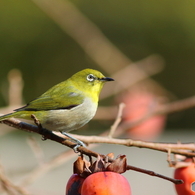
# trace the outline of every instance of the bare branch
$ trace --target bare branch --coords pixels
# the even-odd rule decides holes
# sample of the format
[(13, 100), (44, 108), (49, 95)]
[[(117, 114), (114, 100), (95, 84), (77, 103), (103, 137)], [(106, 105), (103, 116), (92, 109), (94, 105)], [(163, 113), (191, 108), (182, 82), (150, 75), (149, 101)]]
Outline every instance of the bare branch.
[(17, 186), (14, 184), (8, 179), (3, 171), (2, 167), (0, 167), (0, 185), (3, 191), (8, 193), (10, 195), (30, 195), (30, 193), (29, 193), (23, 188), (19, 186)]
[(12, 69), (9, 73), (8, 75), (9, 87), (9, 96), (8, 94), (9, 102), (9, 106), (15, 106), (22, 105), (22, 97), (23, 83), (22, 76), (20, 71), (16, 69)]
[[(171, 143), (159, 143), (142, 141), (129, 139), (120, 139), (104, 137), (96, 136), (86, 136), (76, 135), (74, 134), (73, 136), (81, 140), (86, 143), (90, 144), (91, 143), (100, 143), (117, 144), (132, 147), (146, 148), (160, 151), (164, 152), (168, 152), (168, 150), (171, 150), (171, 153), (175, 154), (186, 155), (184, 156), (194, 157), (195, 155), (194, 150), (195, 152), (195, 144), (193, 143), (189, 143), (185, 144), (177, 143), (169, 144)], [(75, 145), (75, 142), (74, 144), (70, 141), (61, 137), (60, 137), (53, 133), (49, 130), (45, 129), (41, 129), (34, 125), (28, 124), (15, 119), (11, 119), (7, 120), (4, 120), (3, 123), (18, 129), (22, 129), (23, 130), (37, 133), (42, 135), (47, 139), (49, 139), (57, 142), (67, 146), (73, 149)], [(89, 156), (92, 156), (97, 157), (98, 154), (89, 150), (86, 148), (82, 146), (78, 148), (78, 151)]]
[(44, 154), (40, 146), (37, 141), (36, 141), (34, 137), (30, 136), (27, 140), (27, 144), (28, 143), (30, 147), (33, 152), (34, 155), (37, 160), (37, 161), (39, 164), (40, 165), (44, 164)]
[(145, 148), (159, 151), (168, 153), (167, 152), (170, 150), (172, 154), (178, 154), (191, 157), (195, 157), (195, 152), (194, 154), (195, 148), (195, 143), (171, 143), (165, 143), (149, 142), (137, 140), (127, 139), (120, 139), (104, 137), (96, 136), (89, 136), (73, 135), (77, 138), (80, 139), (85, 142), (89, 144), (92, 143), (101, 143), (114, 144), (123, 145), (129, 147), (134, 147)]
[(119, 109), (118, 114), (114, 123), (111, 127), (108, 137), (111, 138), (116, 130), (118, 126), (122, 119), (122, 113), (125, 106), (124, 102), (123, 104), (122, 102), (119, 106)]
[(149, 170), (142, 169), (129, 165), (128, 164), (127, 169), (132, 170), (146, 174), (149, 174), (147, 175), (158, 177), (172, 182), (176, 184), (180, 184), (183, 183), (181, 180), (175, 179), (168, 177), (165, 176), (154, 172)]
[[(78, 10), (70, 1), (54, 0), (32, 0), (37, 6), (47, 14), (50, 18), (54, 20), (57, 25), (66, 33), (73, 38), (90, 57), (104, 70), (111, 75), (119, 71), (119, 75), (121, 69), (126, 68), (126, 66), (131, 65), (132, 67), (128, 67), (129, 71), (128, 71), (131, 76), (129, 74), (128, 80), (139, 78), (139, 80), (145, 78), (150, 81), (150, 84), (156, 86), (163, 91), (166, 92), (168, 91), (162, 87), (162, 86), (152, 79), (147, 77), (150, 75), (145, 71), (144, 66), (140, 67), (137, 63), (134, 63), (115, 46), (108, 39), (94, 23), (93, 23)], [(161, 67), (164, 63), (161, 56), (153, 55), (140, 62), (140, 64), (157, 64)], [(122, 87), (124, 83), (124, 78), (123, 80), (121, 76), (121, 80), (117, 80)], [(125, 86), (130, 82), (125, 82)], [(150, 63), (149, 58), (152, 59)]]
[[(186, 152), (182, 150), (182, 151), (179, 149), (183, 149), (183, 144), (180, 144), (180, 148), (178, 148), (177, 144), (168, 144), (152, 143), (148, 142), (136, 141), (128, 139), (129, 140), (121, 139), (116, 139), (104, 137), (94, 136), (78, 136), (74, 135), (75, 137), (79, 137), (83, 141), (87, 143), (106, 143), (119, 144), (128, 146), (132, 146), (152, 149), (165, 152), (170, 148), (172, 153), (184, 155), (189, 156), (195, 156), (195, 153), (191, 152)], [(54, 134), (50, 131), (46, 129), (42, 129), (42, 130), (38, 127), (37, 126), (28, 124), (15, 119), (9, 119), (2, 122), (8, 125), (12, 126), (18, 129), (24, 129), (22, 130), (38, 133), (44, 136), (44, 138), (52, 140), (67, 146), (73, 149), (76, 146), (70, 141), (65, 139)], [(81, 146), (77, 148), (78, 152), (79, 152), (88, 156), (92, 156), (97, 158), (99, 154), (84, 147)], [(144, 172), (144, 169), (143, 169), (137, 168), (138, 172), (140, 170), (139, 169), (144, 173), (149, 174), (149, 172), (148, 171)], [(179, 183), (178, 182), (177, 180), (169, 179), (169, 181), (171, 181), (175, 183)], [(195, 149), (195, 145), (191, 143), (191, 146), (193, 146), (192, 150), (194, 151)], [(159, 177), (159, 174), (153, 174), (153, 176)], [(134, 170), (130, 165), (129, 168), (130, 169)], [(166, 179), (165, 175), (163, 179)], [(26, 182), (29, 183), (28, 179)], [(35, 172), (36, 176), (37, 172)], [(186, 145), (185, 146), (187, 149)], [(188, 149), (189, 151), (189, 146)]]
[[(50, 170), (68, 161), (69, 161), (71, 156), (75, 156), (75, 153), (71, 150), (69, 150), (61, 154), (54, 158), (53, 158), (47, 162), (41, 164), (34, 169), (30, 172), (28, 174), (21, 182), (20, 185), (22, 186), (26, 186), (32, 183), (38, 179), (40, 177), (46, 173)], [(68, 156), (69, 158), (66, 157)]]
[[(193, 97), (186, 98), (182, 100), (179, 100), (172, 102), (160, 105), (157, 106), (140, 119), (136, 121), (130, 122), (123, 122), (123, 124), (121, 124), (121, 128), (123, 128), (124, 129), (133, 127), (148, 119), (153, 116), (158, 115), (165, 115), (173, 113), (178, 112), (191, 108), (195, 107), (195, 96), (191, 96)], [(95, 116), (94, 119), (99, 120), (112, 120), (116, 118), (117, 112), (117, 106), (112, 106), (110, 107), (99, 107)]]

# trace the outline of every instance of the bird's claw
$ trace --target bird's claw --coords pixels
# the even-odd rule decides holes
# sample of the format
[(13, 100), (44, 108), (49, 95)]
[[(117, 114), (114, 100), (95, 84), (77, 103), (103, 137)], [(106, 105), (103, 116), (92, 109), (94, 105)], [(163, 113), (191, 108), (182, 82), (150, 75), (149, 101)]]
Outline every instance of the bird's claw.
[(73, 147), (74, 152), (76, 153), (80, 152), (77, 150), (80, 146), (85, 147), (87, 146), (82, 142), (82, 141), (75, 138), (71, 136), (67, 133), (65, 132), (61, 132), (61, 133), (71, 139), (71, 142), (72, 140), (75, 144), (76, 142), (76, 146)]

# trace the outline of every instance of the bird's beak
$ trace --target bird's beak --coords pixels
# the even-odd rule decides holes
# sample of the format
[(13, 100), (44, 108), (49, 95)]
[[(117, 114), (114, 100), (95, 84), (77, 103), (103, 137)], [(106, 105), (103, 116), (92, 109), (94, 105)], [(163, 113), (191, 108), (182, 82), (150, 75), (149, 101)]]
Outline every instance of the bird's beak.
[(114, 79), (108, 77), (104, 77), (98, 80), (105, 81), (114, 81)]

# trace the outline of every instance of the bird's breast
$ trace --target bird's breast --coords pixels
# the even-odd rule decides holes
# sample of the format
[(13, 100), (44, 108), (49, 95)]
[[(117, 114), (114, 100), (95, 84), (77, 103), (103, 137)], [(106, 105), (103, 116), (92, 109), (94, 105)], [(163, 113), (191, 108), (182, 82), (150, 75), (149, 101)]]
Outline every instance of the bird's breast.
[(94, 116), (96, 112), (97, 108), (97, 103), (92, 102), (90, 98), (86, 98), (83, 103), (69, 110), (65, 109), (53, 110), (47, 111), (47, 117), (42, 122), (42, 126), (50, 130), (57, 131), (69, 131), (73, 130), (78, 129), (90, 121)]

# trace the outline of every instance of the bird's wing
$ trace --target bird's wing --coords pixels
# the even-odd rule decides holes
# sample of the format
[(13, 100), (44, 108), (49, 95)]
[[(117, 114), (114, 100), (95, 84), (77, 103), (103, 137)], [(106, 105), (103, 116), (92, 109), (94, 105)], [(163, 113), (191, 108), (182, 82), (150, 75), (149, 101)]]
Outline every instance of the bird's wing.
[(54, 95), (52, 95), (48, 92), (44, 93), (43, 95), (32, 101), (25, 106), (21, 108), (14, 110), (16, 111), (20, 111), (24, 110), (29, 111), (50, 110), (65, 109), (70, 109), (79, 105), (84, 101), (84, 96), (80, 93), (72, 92), (64, 93), (59, 91), (59, 93), (54, 93)]

